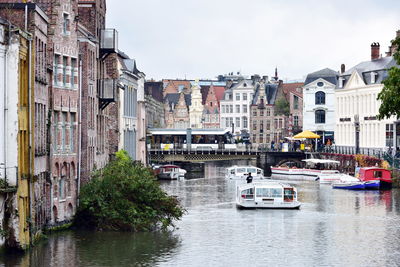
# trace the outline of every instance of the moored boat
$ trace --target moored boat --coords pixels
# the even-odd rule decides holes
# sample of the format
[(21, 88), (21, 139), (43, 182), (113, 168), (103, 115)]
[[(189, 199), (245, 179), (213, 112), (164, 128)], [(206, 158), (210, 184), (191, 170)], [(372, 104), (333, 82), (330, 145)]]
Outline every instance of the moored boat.
[(390, 188), (392, 187), (392, 183), (391, 172), (388, 170), (382, 168), (376, 167), (362, 167), (360, 168), (356, 168), (356, 177), (360, 179), (362, 181), (367, 182), (372, 181), (379, 180), (379, 188), (381, 189)]
[(225, 178), (229, 179), (242, 180), (246, 180), (246, 177), (247, 179), (249, 172), (254, 179), (264, 179), (264, 173), (262, 169), (252, 166), (240, 166), (234, 165), (234, 166), (227, 168), (226, 169)]
[(174, 180), (178, 179), (180, 177), (184, 177), (184, 174), (187, 172), (178, 166), (169, 164), (170, 165), (164, 165), (159, 167), (158, 169), (158, 173), (157, 175), (159, 179)]
[(365, 189), (365, 183), (359, 180), (359, 179), (349, 175), (342, 175), (340, 181), (334, 181), (336, 182), (332, 183), (332, 187), (338, 189), (361, 190)]
[(380, 180), (376, 179), (378, 180), (372, 180), (366, 181), (364, 182), (365, 188), (366, 189), (379, 189), (380, 187)]
[(255, 208), (296, 209), (300, 208), (301, 204), (297, 199), (297, 189), (291, 185), (274, 181), (260, 181), (256, 182), (237, 185), (236, 192), (236, 204), (238, 208)]

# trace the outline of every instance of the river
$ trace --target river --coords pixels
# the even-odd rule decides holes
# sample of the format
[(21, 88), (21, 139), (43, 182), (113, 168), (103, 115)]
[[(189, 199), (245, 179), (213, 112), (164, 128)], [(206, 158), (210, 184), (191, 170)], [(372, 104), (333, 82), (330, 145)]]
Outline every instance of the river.
[(68, 231), (50, 235), (46, 241), (42, 242), (24, 255), (1, 255), (0, 266), (400, 266), (400, 189), (395, 189), (388, 191), (360, 191), (334, 190), (328, 185), (321, 185), (317, 182), (291, 181), (299, 190), (299, 200), (303, 203), (300, 210), (237, 210), (234, 201), (235, 182), (226, 180), (223, 175), (227, 163), (214, 162), (206, 164), (204, 178), (187, 180), (162, 182), (162, 187), (171, 194), (178, 196), (188, 213), (177, 223), (174, 231), (150, 233), (78, 232)]

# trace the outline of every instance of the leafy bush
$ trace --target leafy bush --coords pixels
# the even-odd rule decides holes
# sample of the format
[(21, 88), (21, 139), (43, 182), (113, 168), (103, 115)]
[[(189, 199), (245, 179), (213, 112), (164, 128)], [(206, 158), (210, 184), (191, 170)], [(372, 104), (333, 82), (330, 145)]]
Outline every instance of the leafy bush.
[(280, 115), (289, 116), (290, 112), (290, 105), (288, 101), (283, 97), (278, 99), (277, 99), (275, 103), (275, 115)]
[(151, 169), (145, 167), (139, 163), (134, 163), (128, 155), (126, 151), (119, 151), (116, 155), (116, 159), (110, 163), (104, 168), (95, 172), (91, 181), (82, 188), (80, 195), (80, 203), (75, 218), (74, 223), (75, 227), (90, 228), (100, 230), (143, 231), (153, 230), (160, 227), (165, 228), (173, 224), (173, 220), (179, 220), (182, 216), (184, 211), (179, 202), (175, 197), (167, 195), (160, 187)]

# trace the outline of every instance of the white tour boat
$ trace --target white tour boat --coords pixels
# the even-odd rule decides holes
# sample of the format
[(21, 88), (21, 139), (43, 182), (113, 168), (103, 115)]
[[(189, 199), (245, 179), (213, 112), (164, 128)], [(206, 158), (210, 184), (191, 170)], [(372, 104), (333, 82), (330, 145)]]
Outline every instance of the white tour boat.
[(257, 182), (242, 184), (237, 185), (236, 192), (236, 203), (237, 207), (242, 208), (266, 208), (289, 209), (296, 209), (300, 208), (301, 203), (297, 199), (297, 189), (291, 185), (274, 181), (264, 181), (262, 182)]
[(306, 168), (299, 168), (291, 167), (293, 168), (285, 167), (271, 167), (272, 177), (275, 178), (293, 179), (300, 180), (310, 180), (312, 181), (319, 180), (320, 183), (332, 183), (340, 180), (340, 179), (343, 174), (336, 170), (331, 169), (332, 165), (336, 165), (340, 163), (339, 161), (330, 160), (326, 159), (316, 159), (307, 159), (303, 160), (306, 164)]
[(245, 180), (248, 176), (249, 172), (253, 178), (253, 180), (256, 179), (264, 179), (264, 173), (262, 169), (252, 166), (236, 166), (236, 165), (225, 169), (227, 170), (226, 171), (225, 177), (228, 179), (234, 179)]
[(183, 178), (186, 173), (186, 170), (182, 169), (178, 166), (169, 164), (170, 165), (166, 165), (160, 166), (157, 170), (157, 175), (159, 179), (175, 180), (179, 178)]

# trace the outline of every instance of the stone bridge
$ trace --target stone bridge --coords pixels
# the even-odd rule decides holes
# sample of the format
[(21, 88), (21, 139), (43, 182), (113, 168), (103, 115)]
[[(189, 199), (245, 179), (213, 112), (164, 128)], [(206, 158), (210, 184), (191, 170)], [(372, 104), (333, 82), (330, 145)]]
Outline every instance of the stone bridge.
[(149, 152), (150, 161), (155, 162), (197, 162), (216, 161), (229, 160), (252, 159), (258, 159), (262, 165), (267, 165), (271, 166), (276, 165), (280, 165), (286, 162), (294, 162), (299, 165), (301, 164), (301, 160), (306, 158), (304, 152), (283, 152), (271, 151), (249, 150), (236, 150), (222, 149), (214, 150), (210, 149), (192, 150), (187, 150), (183, 149), (179, 150), (167, 150), (151, 149)]

